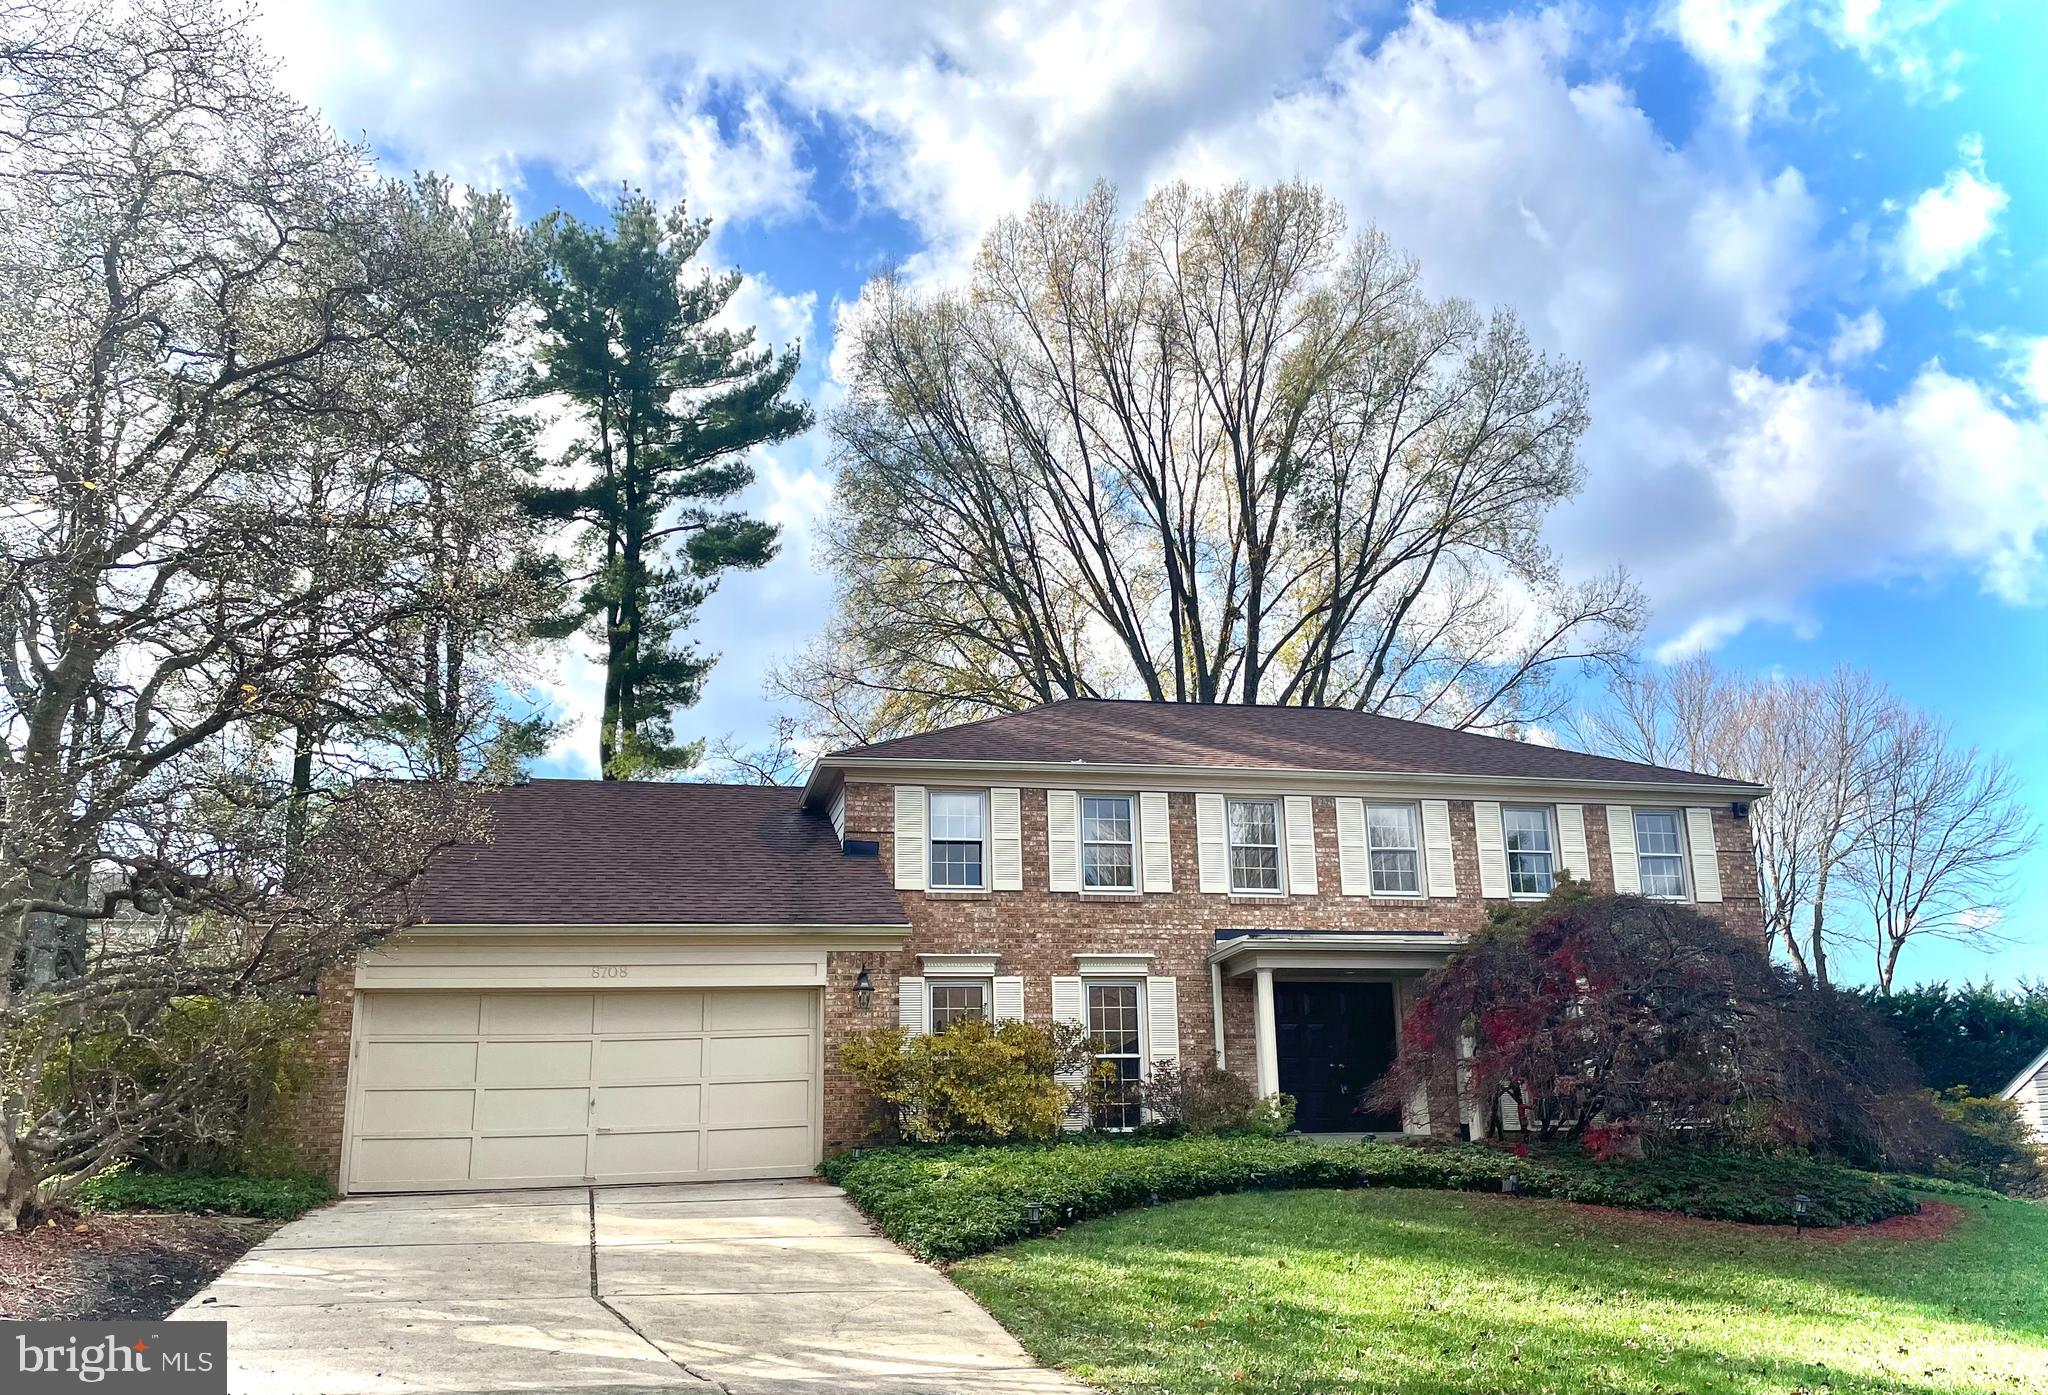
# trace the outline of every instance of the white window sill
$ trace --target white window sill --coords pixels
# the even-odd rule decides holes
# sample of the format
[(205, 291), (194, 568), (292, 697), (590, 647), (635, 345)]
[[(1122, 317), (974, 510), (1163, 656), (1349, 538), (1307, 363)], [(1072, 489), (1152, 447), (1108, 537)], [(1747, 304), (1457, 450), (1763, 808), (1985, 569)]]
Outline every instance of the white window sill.
[(1079, 893), (1083, 899), (1118, 900), (1132, 901), (1142, 899), (1143, 893), (1135, 889), (1084, 889)]
[(942, 889), (927, 889), (926, 896), (944, 899), (985, 899), (991, 896), (992, 892), (986, 889), (964, 888), (946, 888)]
[(1259, 903), (1283, 902), (1290, 899), (1289, 894), (1284, 892), (1267, 892), (1233, 891), (1227, 894), (1230, 902)]

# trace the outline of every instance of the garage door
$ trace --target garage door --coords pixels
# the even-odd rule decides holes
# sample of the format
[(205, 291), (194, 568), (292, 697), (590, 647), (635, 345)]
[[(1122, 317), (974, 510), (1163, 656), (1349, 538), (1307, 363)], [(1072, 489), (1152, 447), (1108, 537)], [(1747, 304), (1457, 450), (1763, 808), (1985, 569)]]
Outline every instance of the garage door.
[(699, 991), (498, 992), (376, 991), (359, 996), (347, 1173), (349, 1190), (384, 1191), (527, 1186), (587, 1182), (642, 1182), (792, 1175), (806, 1172), (818, 1159), (818, 994), (809, 988)]

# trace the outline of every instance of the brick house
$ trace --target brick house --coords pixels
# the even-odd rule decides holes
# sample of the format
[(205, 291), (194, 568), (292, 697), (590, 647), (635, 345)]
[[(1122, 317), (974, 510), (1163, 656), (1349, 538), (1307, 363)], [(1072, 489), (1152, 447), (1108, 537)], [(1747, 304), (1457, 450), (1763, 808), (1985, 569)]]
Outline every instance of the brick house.
[[(863, 1104), (833, 1066), (834, 1041), (852, 1029), (895, 1022), (929, 1031), (962, 1014), (1080, 1021), (1127, 1079), (1163, 1060), (1220, 1063), (1266, 1091), (1294, 1094), (1304, 1132), (1429, 1130), (1420, 1101), (1397, 1117), (1359, 1115), (1355, 1101), (1397, 1051), (1396, 1025), (1409, 988), (1505, 899), (1542, 896), (1563, 871), (1608, 888), (1688, 901), (1734, 926), (1762, 935), (1747, 806), (1766, 791), (1750, 784), (1347, 711), (1076, 700), (824, 756), (804, 788), (535, 781), (495, 795), (492, 841), (445, 857), (419, 889), (425, 922), (322, 982), (320, 1039), (325, 1067), (302, 1120), (305, 1143), (348, 1190), (402, 1190), (790, 1175), (863, 1138)], [(1135, 1110), (1111, 1108), (1105, 1127), (1135, 1122)]]

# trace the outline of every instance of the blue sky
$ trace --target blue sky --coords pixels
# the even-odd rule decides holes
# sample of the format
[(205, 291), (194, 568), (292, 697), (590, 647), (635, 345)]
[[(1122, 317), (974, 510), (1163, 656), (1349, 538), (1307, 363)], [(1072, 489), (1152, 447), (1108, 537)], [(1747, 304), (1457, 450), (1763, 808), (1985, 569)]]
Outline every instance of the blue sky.
[[(805, 340), (804, 391), (829, 405), (833, 321), (878, 269), (934, 280), (957, 275), (988, 222), (1035, 196), (1075, 197), (1106, 177), (1133, 203), (1161, 178), (1314, 179), (1420, 259), (1434, 290), (1516, 309), (1544, 347), (1582, 360), (1594, 388), (1586, 491), (1552, 520), (1550, 539), (1573, 570), (1629, 565), (1656, 607), (1650, 645), (1666, 657), (1702, 649), (1737, 667), (1808, 673), (1857, 662), (2015, 764), (2030, 795), (2048, 795), (2048, 610), (2048, 135), (2048, 7), (2033, 0), (1686, 0), (1544, 6), (1521, 4), (1069, 3), (687, 7), (614, 0), (591, 4), (270, 0), (262, 24), (289, 83), (398, 170), (427, 166), (511, 190), (526, 215), (560, 206), (590, 218), (623, 180), (717, 218), (712, 256), (752, 278), (738, 309), (776, 340)], [(701, 636), (725, 656), (686, 732), (749, 736), (769, 724), (761, 673), (824, 623), (831, 588), (809, 564), (808, 537), (831, 507), (827, 450), (813, 437), (767, 454), (752, 503), (786, 525), (785, 555), (762, 574), (733, 579), (707, 610)], [(2048, 854), (2022, 867), (2005, 952), (1919, 951), (1911, 976), (2048, 976)], [(568, 659), (548, 689), (567, 717), (584, 716), (595, 686), (587, 664)], [(549, 762), (561, 773), (588, 773), (588, 723)]]

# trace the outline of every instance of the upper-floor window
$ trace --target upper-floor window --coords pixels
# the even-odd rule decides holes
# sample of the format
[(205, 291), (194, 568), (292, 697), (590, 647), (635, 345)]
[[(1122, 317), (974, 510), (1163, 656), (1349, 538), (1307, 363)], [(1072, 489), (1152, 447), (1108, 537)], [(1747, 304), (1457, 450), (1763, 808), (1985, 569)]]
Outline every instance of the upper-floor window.
[(984, 877), (987, 817), (985, 792), (932, 790), (929, 798), (930, 886), (935, 889), (981, 889), (986, 885)]
[(1235, 892), (1280, 892), (1280, 814), (1278, 801), (1270, 799), (1229, 800), (1226, 812), (1230, 889)]
[(1377, 895), (1411, 896), (1420, 894), (1420, 858), (1416, 811), (1412, 805), (1368, 805), (1366, 812), (1367, 840), (1370, 859), (1372, 892)]
[(1502, 814), (1511, 895), (1520, 896), (1544, 896), (1553, 889), (1555, 878), (1555, 847), (1549, 810), (1542, 806), (1506, 806)]
[(1083, 888), (1089, 890), (1136, 890), (1133, 801), (1130, 796), (1084, 795), (1080, 809)]
[(989, 985), (984, 982), (933, 981), (928, 986), (930, 1001), (930, 1030), (935, 1033), (942, 1031), (957, 1021), (965, 1019), (987, 1020), (989, 1013)]
[(1683, 845), (1679, 814), (1674, 810), (1638, 810), (1634, 812), (1635, 836), (1641, 895), (1654, 898), (1683, 899), (1686, 895)]

